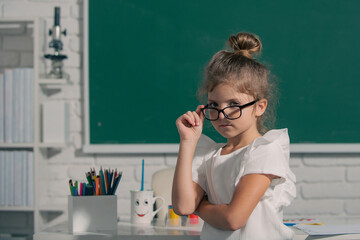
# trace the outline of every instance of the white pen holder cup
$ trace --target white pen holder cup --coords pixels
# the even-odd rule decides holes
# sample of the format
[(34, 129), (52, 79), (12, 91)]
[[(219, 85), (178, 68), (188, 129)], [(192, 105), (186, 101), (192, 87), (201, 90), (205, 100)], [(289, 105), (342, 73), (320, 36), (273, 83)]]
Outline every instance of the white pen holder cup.
[[(164, 206), (165, 201), (163, 197), (158, 196), (154, 198), (154, 192), (151, 190), (146, 190), (142, 191), (138, 190), (136, 191), (131, 191), (131, 222), (137, 224), (150, 224), (154, 217)], [(154, 206), (155, 202), (158, 198), (162, 200), (162, 205), (154, 211)]]
[(68, 214), (69, 230), (72, 232), (89, 232), (96, 231), (117, 230), (117, 195), (104, 195), (102, 196), (68, 196)]

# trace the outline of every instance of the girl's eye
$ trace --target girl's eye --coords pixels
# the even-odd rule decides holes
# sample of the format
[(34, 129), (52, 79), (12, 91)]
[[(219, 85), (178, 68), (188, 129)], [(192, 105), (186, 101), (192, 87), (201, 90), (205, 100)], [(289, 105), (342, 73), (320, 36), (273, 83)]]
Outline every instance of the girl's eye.
[(211, 102), (213, 103), (208, 103), (208, 106), (211, 107), (216, 107), (217, 105), (218, 104)]

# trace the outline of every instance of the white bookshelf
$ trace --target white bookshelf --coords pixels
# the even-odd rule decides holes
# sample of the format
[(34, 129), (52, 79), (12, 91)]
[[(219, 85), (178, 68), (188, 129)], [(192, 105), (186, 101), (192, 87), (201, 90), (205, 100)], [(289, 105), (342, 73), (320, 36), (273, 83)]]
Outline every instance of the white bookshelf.
[(39, 84), (42, 85), (46, 86), (47, 85), (60, 85), (68, 83), (68, 79), (64, 78), (58, 79), (53, 79), (39, 78), (38, 81)]
[[(43, 56), (45, 51), (49, 52), (47, 41), (46, 43), (47, 30), (50, 26), (45, 26), (45, 21), (40, 18), (0, 18), (0, 29), (1, 35), (12, 34), (29, 34), (29, 30), (33, 41), (33, 60), (34, 84), (33, 91), (34, 113), (33, 120), (34, 138), (32, 142), (18, 143), (0, 143), (0, 151), (20, 151), (24, 150), (33, 152), (34, 159), (33, 164), (33, 182), (31, 183), (33, 187), (33, 206), (0, 206), (0, 215), (21, 214), (29, 219), (30, 224), (32, 225), (29, 229), (21, 230), (24, 233), (31, 234), (52, 225), (54, 221), (54, 214), (60, 215), (65, 212), (65, 207), (56, 205), (48, 204), (42, 202), (46, 195), (46, 186), (41, 175), (44, 175), (46, 170), (46, 162), (47, 158), (46, 153), (48, 149), (62, 149), (68, 146), (66, 142), (47, 143), (42, 141), (41, 104), (48, 100), (47, 90), (55, 88), (59, 89), (66, 84), (70, 84), (68, 78), (58, 79), (48, 79), (43, 76), (46, 72), (46, 61)], [(12, 233), (5, 228), (0, 225), (0, 232)]]
[(34, 143), (0, 143), (0, 149), (32, 149), (34, 147)]
[(5, 207), (0, 207), (0, 211), (3, 212), (32, 212), (34, 211), (34, 207), (28, 206), (9, 206)]

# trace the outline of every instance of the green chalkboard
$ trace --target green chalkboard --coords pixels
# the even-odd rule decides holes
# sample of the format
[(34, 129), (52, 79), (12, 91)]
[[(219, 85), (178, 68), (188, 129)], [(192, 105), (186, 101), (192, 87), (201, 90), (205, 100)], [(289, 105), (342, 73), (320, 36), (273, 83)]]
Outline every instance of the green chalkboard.
[[(188, 110), (194, 110), (199, 103), (196, 97), (196, 92), (202, 80), (203, 69), (214, 53), (224, 48), (227, 38), (232, 34), (242, 31), (253, 32), (260, 36), (263, 44), (263, 50), (259, 60), (268, 66), (279, 81), (280, 95), (278, 110), (277, 128), (288, 127), (292, 143), (359, 143), (360, 129), (360, 100), (359, 96), (360, 82), (360, 0), (244, 1), (189, 0), (179, 1), (157, 0), (89, 0), (88, 7), (88, 53), (89, 134), (90, 144), (159, 143), (178, 143), (179, 139), (175, 123), (176, 118)], [(207, 125), (204, 132), (219, 141), (224, 141)]]

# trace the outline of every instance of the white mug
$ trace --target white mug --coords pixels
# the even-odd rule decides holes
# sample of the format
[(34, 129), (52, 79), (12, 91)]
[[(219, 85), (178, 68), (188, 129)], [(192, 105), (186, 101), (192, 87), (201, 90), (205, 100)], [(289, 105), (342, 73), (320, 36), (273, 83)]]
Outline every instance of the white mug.
[[(165, 201), (163, 197), (158, 196), (154, 197), (154, 193), (152, 190), (136, 191), (132, 190), (134, 191), (131, 191), (131, 222), (133, 223), (150, 224), (153, 218), (164, 206)], [(162, 205), (157, 209), (155, 211), (153, 210), (156, 199), (161, 199), (162, 201)]]

